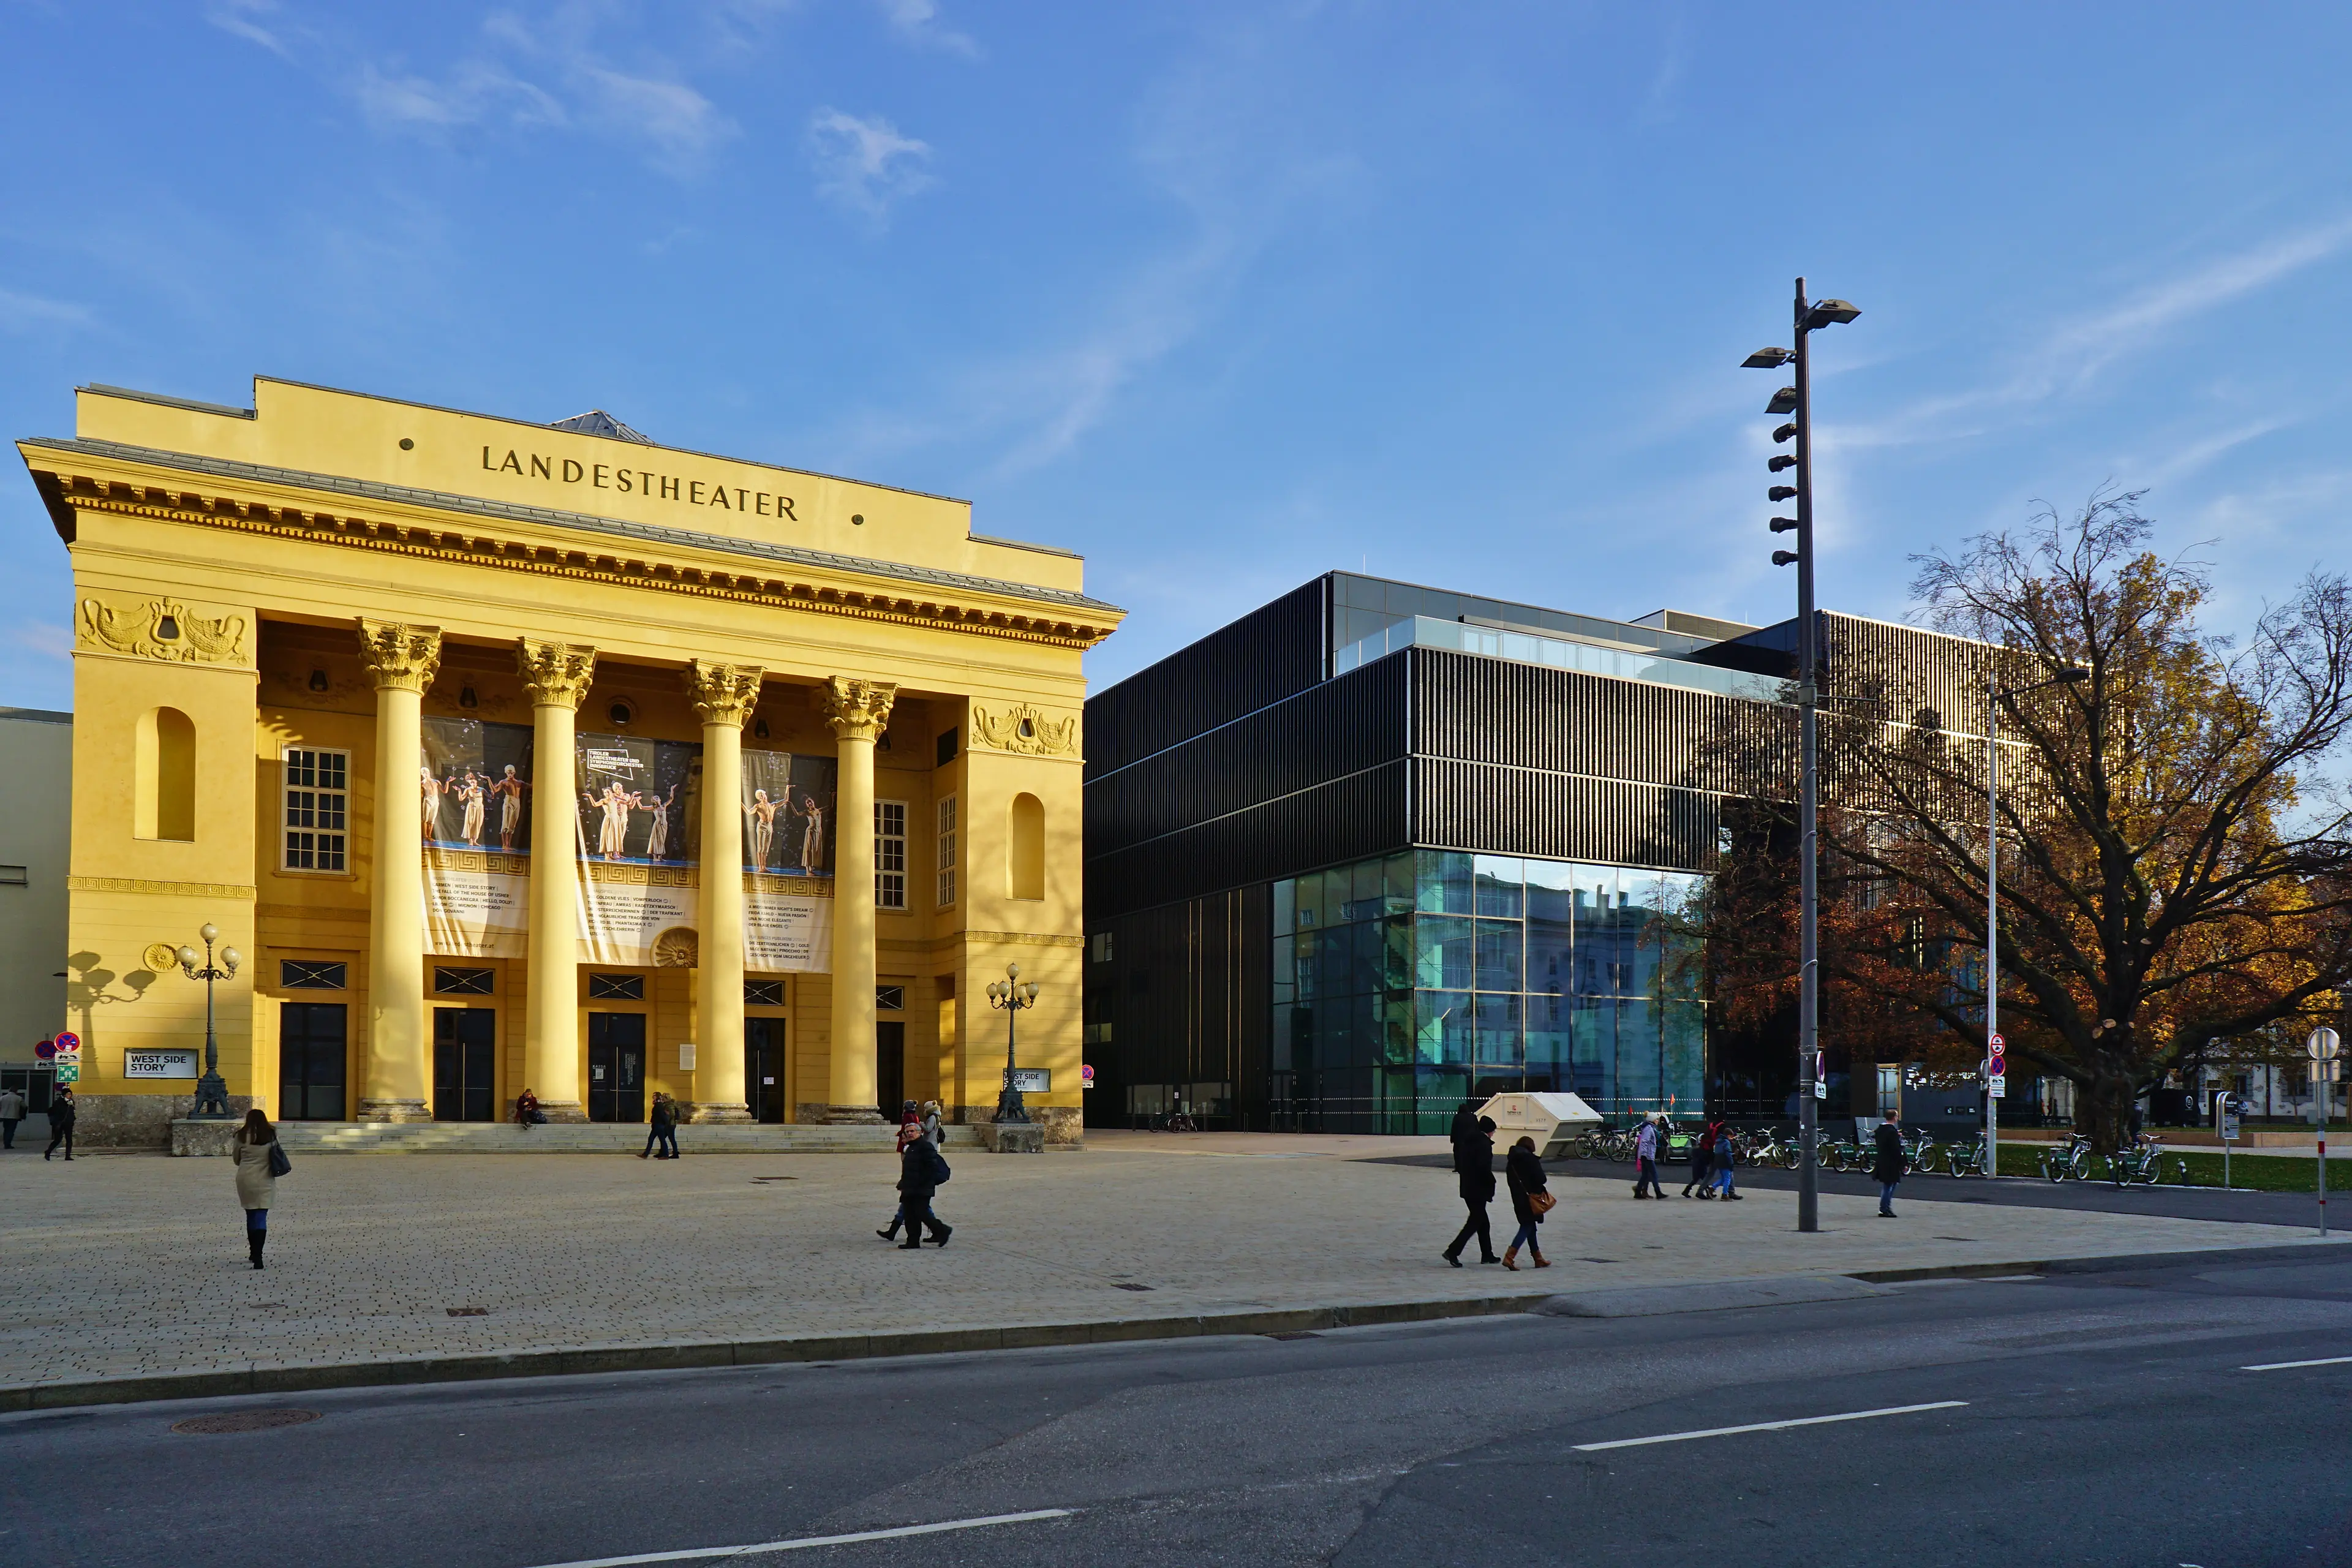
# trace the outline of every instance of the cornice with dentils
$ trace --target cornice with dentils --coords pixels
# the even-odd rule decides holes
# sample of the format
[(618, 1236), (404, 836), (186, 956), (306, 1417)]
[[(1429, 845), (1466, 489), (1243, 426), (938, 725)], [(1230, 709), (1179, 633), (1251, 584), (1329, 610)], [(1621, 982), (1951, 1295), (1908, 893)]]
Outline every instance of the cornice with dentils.
[[(561, 576), (1083, 648), (1107, 637), (1125, 612), (1076, 592), (845, 554), (91, 439), (28, 438), (18, 443), (62, 538), (73, 542), (77, 509), (144, 516), (344, 547), (415, 555), (502, 570)], [(610, 549), (557, 545), (489, 525), (525, 523), (610, 540)], [(198, 489), (122, 477), (125, 467), (215, 481)], [(733, 571), (664, 559), (672, 551), (730, 557), (745, 564)], [(394, 519), (401, 510), (439, 512), (467, 520), (464, 530)], [(797, 579), (791, 567), (869, 581), (870, 587)], [(299, 494), (299, 503), (255, 494), (259, 487)], [(347, 499), (331, 509), (316, 504), (320, 495)]]

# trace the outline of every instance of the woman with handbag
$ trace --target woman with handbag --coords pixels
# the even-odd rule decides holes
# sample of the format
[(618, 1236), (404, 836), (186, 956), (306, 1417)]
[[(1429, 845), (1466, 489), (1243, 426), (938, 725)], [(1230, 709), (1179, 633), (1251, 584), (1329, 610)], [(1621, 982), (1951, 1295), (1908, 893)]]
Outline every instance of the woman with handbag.
[(1538, 1227), (1556, 1201), (1548, 1191), (1548, 1178), (1531, 1136), (1521, 1136), (1507, 1155), (1506, 1175), (1514, 1210), (1520, 1223), (1517, 1234), (1501, 1259), (1507, 1269), (1517, 1270), (1517, 1257), (1523, 1244), (1531, 1252), (1535, 1268), (1549, 1267), (1540, 1250)]
[(290, 1171), (290, 1163), (277, 1140), (277, 1136), (265, 1113), (257, 1107), (249, 1110), (244, 1123), (235, 1134), (232, 1150), (236, 1184), (239, 1201), (245, 1210), (251, 1268), (263, 1269), (268, 1210), (274, 1205), (275, 1181)]

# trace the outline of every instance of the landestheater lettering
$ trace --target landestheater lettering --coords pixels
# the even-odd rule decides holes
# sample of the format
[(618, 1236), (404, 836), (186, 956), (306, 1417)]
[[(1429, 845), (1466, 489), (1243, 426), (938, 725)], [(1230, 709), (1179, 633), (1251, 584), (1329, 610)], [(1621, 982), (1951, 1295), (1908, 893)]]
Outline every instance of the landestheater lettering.
[(511, 473), (527, 478), (650, 497), (710, 508), (798, 521), (793, 496), (628, 467), (544, 457), (510, 448), (494, 462), (494, 447), (483, 445), (480, 464), (485, 471)]

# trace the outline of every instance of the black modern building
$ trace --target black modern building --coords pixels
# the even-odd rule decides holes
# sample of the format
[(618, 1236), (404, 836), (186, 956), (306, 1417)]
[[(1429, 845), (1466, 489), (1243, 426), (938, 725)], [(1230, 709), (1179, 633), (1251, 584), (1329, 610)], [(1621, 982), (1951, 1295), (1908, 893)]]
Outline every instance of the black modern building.
[[(1783, 700), (1797, 623), (1759, 628), (1664, 610), (1627, 623), (1336, 572), (1306, 584), (1089, 700), (1086, 785), (1087, 1121), (1126, 1126), (1183, 1103), (1210, 1124), (1261, 1130), (1440, 1131), (1461, 1098), (1508, 1089), (1572, 1089), (1604, 1112), (1671, 1108), (1686, 1115), (1740, 1084), (1749, 1099), (1785, 1092), (1785, 1078), (1713, 1047), (1695, 958), (1678, 919), (1717, 854), (1727, 800), (1794, 797), (1794, 714)], [(1829, 690), (1900, 667), (1906, 687), (1957, 719), (1969, 712), (1969, 643), (1884, 623), (1823, 615)]]

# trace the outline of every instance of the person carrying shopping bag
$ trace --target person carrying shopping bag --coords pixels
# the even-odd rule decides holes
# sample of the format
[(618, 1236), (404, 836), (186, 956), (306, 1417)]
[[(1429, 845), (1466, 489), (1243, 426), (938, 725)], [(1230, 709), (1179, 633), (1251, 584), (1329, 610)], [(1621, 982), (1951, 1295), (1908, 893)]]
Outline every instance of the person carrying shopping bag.
[(268, 1212), (273, 1207), (276, 1179), (290, 1171), (290, 1164), (278, 1143), (276, 1133), (263, 1110), (257, 1107), (249, 1110), (245, 1121), (235, 1134), (232, 1148), (234, 1175), (238, 1200), (246, 1214), (246, 1228), (251, 1268), (263, 1269)]
[(1531, 1136), (1521, 1136), (1507, 1156), (1506, 1176), (1515, 1213), (1519, 1221), (1519, 1229), (1501, 1259), (1507, 1269), (1517, 1270), (1517, 1256), (1523, 1245), (1531, 1253), (1535, 1268), (1550, 1266), (1540, 1251), (1538, 1227), (1557, 1201), (1548, 1193), (1548, 1178)]

